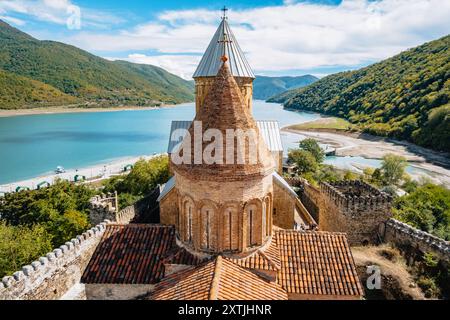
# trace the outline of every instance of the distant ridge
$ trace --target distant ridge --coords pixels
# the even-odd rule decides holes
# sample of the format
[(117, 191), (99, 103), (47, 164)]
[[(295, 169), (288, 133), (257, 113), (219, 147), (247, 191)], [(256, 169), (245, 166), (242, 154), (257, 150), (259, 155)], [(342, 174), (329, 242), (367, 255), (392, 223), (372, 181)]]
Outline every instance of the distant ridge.
[(292, 90), (271, 98), (269, 101), (283, 103), (288, 108), (314, 111), (345, 118), (358, 126), (361, 130), (373, 134), (408, 140), (419, 145), (439, 150), (450, 152), (450, 34), (440, 39), (427, 43), (365, 68), (356, 71), (339, 73), (328, 76), (305, 88)]
[(306, 75), (302, 76), (290, 76), (278, 77), (256, 76), (254, 83), (254, 98), (261, 100), (266, 100), (275, 95), (279, 94), (288, 90), (293, 89), (304, 87), (320, 79), (316, 77), (311, 75)]
[(151, 106), (163, 104), (173, 104), (194, 101), (194, 84), (155, 66), (135, 64), (123, 61), (109, 61), (72, 46), (52, 41), (40, 41), (0, 20), (0, 108), (9, 109), (75, 104), (88, 107), (109, 106)]

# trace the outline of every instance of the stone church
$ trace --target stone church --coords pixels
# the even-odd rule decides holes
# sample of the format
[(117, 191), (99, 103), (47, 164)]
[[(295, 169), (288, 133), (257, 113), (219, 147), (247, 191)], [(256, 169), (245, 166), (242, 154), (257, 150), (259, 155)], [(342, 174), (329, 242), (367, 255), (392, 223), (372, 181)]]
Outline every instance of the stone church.
[[(185, 135), (169, 143), (169, 154), (185, 152), (185, 145), (195, 145), (195, 122), (202, 122), (200, 134), (204, 135), (208, 129), (214, 129), (225, 136), (228, 129), (256, 132), (243, 144), (234, 140), (223, 148), (221, 157), (242, 155), (244, 161), (215, 163), (179, 163), (171, 160), (172, 178), (163, 186), (157, 200), (160, 208), (160, 224), (144, 223), (105, 222), (69, 242), (0, 283), (0, 298), (19, 299), (164, 299), (211, 300), (362, 299), (363, 292), (345, 233), (317, 231), (317, 224), (305, 208), (296, 193), (281, 175), (282, 148), (278, 123), (274, 121), (255, 121), (252, 115), (252, 83), (255, 77), (231, 30), (226, 17), (224, 17), (194, 75), (196, 86), (196, 113), (194, 121), (174, 121), (171, 134), (178, 129), (185, 129)], [(245, 146), (256, 145), (259, 153), (256, 161), (251, 161)], [(191, 160), (195, 157), (196, 148), (191, 148)], [(203, 150), (209, 146), (204, 140), (200, 146)]]

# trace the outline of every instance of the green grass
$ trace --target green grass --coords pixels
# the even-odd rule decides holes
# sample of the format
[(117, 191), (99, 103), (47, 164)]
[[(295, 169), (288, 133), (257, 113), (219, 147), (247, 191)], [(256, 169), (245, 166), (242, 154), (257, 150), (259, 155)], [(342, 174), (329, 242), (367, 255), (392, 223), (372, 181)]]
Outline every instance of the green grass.
[(320, 129), (337, 130), (341, 130), (346, 131), (354, 129), (354, 126), (348, 121), (344, 119), (340, 118), (333, 117), (331, 118), (324, 118), (304, 123), (295, 125), (289, 126), (290, 129), (299, 130), (307, 130)]

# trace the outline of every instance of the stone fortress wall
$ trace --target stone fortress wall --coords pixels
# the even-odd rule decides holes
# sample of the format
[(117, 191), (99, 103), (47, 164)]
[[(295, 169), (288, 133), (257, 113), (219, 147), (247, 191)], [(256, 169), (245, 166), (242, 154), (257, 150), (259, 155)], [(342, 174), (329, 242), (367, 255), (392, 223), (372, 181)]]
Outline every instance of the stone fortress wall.
[(343, 181), (335, 183), (321, 183), (320, 188), (323, 200), (320, 205), (319, 214), (319, 230), (346, 232), (350, 245), (371, 244), (376, 244), (378, 241), (378, 226), (382, 223), (391, 218), (392, 214), (391, 209), (392, 197), (384, 193), (364, 182), (357, 180), (353, 181)]
[[(428, 233), (415, 228), (407, 224), (394, 219), (389, 219), (384, 223), (380, 224), (379, 229), (380, 238), (385, 242), (393, 244), (397, 247), (404, 251), (409, 251), (412, 253), (417, 253), (421, 254), (430, 252), (440, 259), (450, 264), (450, 242), (437, 237)], [(411, 256), (414, 261), (415, 257)]]
[(89, 215), (91, 223), (94, 225), (98, 224), (105, 220), (109, 220), (116, 221), (116, 216), (118, 212), (118, 199), (117, 192), (114, 193), (112, 193), (97, 195), (91, 198), (89, 202), (89, 208), (90, 212)]
[(344, 231), (351, 235), (352, 245), (360, 245), (368, 236), (369, 243), (376, 244), (382, 242), (391, 244), (401, 250), (411, 264), (425, 253), (432, 252), (439, 260), (450, 263), (450, 242), (415, 228), (407, 224), (392, 218), (390, 214), (391, 208), (391, 198), (377, 189), (363, 182), (358, 181), (344, 182), (333, 184), (323, 183), (319, 189), (311, 185), (303, 178), (294, 177), (285, 179), (292, 186), (298, 188), (300, 199), (309, 212), (319, 224), (321, 230), (338, 231)]
[(320, 183), (320, 189), (313, 186), (304, 179), (300, 178), (287, 178), (286, 181), (292, 186), (298, 188), (299, 196), (303, 204), (311, 215), (319, 225), (319, 230), (337, 232), (343, 232), (347, 233), (350, 245), (373, 244), (378, 243), (378, 226), (388, 220), (392, 216), (391, 209), (392, 197), (385, 193), (380, 191), (366, 183), (358, 180), (350, 181), (342, 181), (334, 183)]
[[(64, 298), (64, 294), (78, 291), (77, 299), (86, 298), (84, 288), (77, 289), (82, 275), (103, 235), (107, 223), (114, 222), (128, 224), (142, 213), (146, 212), (154, 195), (150, 195), (130, 206), (118, 211), (117, 193), (111, 193), (98, 195), (90, 199), (90, 222), (97, 225), (51, 252), (23, 268), (11, 276), (5, 276), (0, 282), (0, 300), (51, 300)], [(101, 222), (95, 223), (102, 218)]]
[(59, 299), (74, 286), (79, 283), (82, 275), (106, 228), (106, 224), (110, 221), (105, 221), (92, 228), (44, 256), (33, 262), (29, 265), (23, 267), (21, 271), (17, 271), (11, 276), (5, 276), (0, 283), (0, 300), (52, 300)]

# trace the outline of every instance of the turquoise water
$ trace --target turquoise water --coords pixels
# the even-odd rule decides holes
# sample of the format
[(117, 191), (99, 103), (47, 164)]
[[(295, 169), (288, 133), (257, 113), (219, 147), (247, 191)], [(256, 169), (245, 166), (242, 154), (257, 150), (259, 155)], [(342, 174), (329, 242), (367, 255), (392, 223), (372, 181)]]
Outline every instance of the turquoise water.
[[(22, 180), (53, 172), (57, 165), (61, 165), (68, 169), (75, 169), (98, 164), (125, 157), (166, 152), (170, 131), (171, 120), (192, 120), (195, 112), (194, 104), (190, 103), (171, 108), (151, 110), (55, 114), (20, 116), (0, 118), (0, 184)], [(254, 101), (254, 117), (259, 120), (278, 120), (281, 126), (309, 121), (319, 118), (317, 114), (284, 110), (280, 104), (274, 104), (261, 101)], [(292, 147), (291, 141), (285, 141), (286, 147)]]

